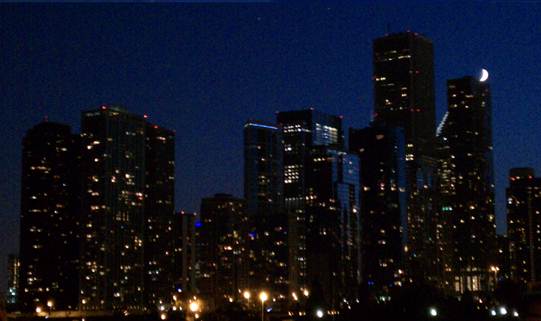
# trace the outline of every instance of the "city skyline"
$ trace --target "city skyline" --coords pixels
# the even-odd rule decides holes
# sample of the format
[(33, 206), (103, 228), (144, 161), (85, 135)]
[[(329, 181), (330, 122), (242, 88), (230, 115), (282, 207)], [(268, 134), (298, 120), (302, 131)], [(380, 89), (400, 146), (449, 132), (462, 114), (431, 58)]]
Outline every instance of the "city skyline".
[[(8, 95), (3, 96), (2, 100), (9, 123), (9, 127), (14, 131), (6, 133), (4, 128), (2, 132), (8, 146), (5, 153), (7, 156), (3, 163), (6, 174), (2, 173), (3, 182), (0, 189), (2, 196), (2, 202), (6, 202), (7, 206), (4, 210), (8, 215), (2, 215), (2, 225), (18, 231), (17, 223), (19, 214), (19, 198), (20, 181), (20, 145), (16, 142), (22, 138), (22, 133), (46, 116), (52, 121), (66, 123), (73, 126), (75, 132), (79, 132), (78, 123), (74, 118), (78, 116), (81, 110), (104, 103), (110, 103), (119, 102), (131, 112), (142, 114), (148, 113), (152, 122), (163, 124), (167, 128), (175, 129), (181, 136), (177, 145), (177, 180), (176, 207), (192, 211), (198, 211), (199, 202), (202, 197), (221, 192), (230, 193), (238, 197), (242, 196), (242, 127), (245, 121), (250, 118), (272, 120), (273, 111), (294, 110), (313, 106), (317, 109), (332, 114), (344, 115), (345, 128), (352, 126), (358, 128), (367, 126), (373, 105), (371, 101), (373, 97), (371, 86), (371, 59), (361, 56), (357, 57), (347, 56), (346, 63), (338, 63), (338, 58), (346, 53), (350, 42), (356, 52), (362, 51), (363, 55), (370, 54), (372, 49), (370, 43), (374, 38), (384, 35), (386, 30), (385, 25), (366, 33), (359, 33), (364, 40), (356, 39), (345, 39), (343, 35), (339, 39), (334, 39), (334, 33), (321, 31), (325, 40), (337, 42), (343, 50), (336, 50), (327, 55), (320, 52), (315, 56), (306, 53), (303, 49), (311, 48), (311, 44), (307, 43), (292, 49), (304, 53), (305, 60), (294, 60), (285, 62), (272, 55), (263, 55), (262, 59), (275, 57), (273, 63), (265, 62), (264, 68), (269, 68), (274, 65), (286, 64), (283, 68), (291, 67), (291, 72), (282, 71), (280, 75), (249, 73), (242, 72), (238, 70), (219, 67), (220, 59), (212, 58), (208, 67), (202, 66), (203, 76), (196, 70), (192, 70), (195, 76), (194, 80), (208, 84), (202, 87), (203, 91), (199, 96), (190, 97), (186, 100), (196, 106), (203, 108), (197, 116), (201, 117), (210, 116), (209, 120), (193, 122), (191, 108), (185, 107), (179, 109), (171, 106), (172, 102), (183, 104), (179, 99), (184, 95), (176, 96), (173, 92), (177, 86), (192, 79), (185, 75), (174, 80), (174, 77), (165, 77), (168, 81), (166, 87), (172, 92), (166, 92), (169, 102), (156, 93), (154, 98), (140, 93), (134, 94), (129, 91), (138, 87), (129, 86), (118, 78), (108, 81), (111, 88), (107, 90), (94, 84), (90, 89), (86, 89), (84, 82), (73, 84), (62, 84), (49, 91), (38, 86), (39, 74), (50, 68), (51, 75), (40, 75), (53, 83), (61, 81), (48, 77), (54, 77), (56, 68), (48, 67), (37, 67), (34, 59), (42, 57), (31, 53), (33, 46), (42, 47), (46, 49), (44, 56), (51, 55), (60, 43), (73, 41), (74, 34), (63, 39), (58, 36), (52, 37), (53, 47), (35, 38), (40, 34), (35, 28), (52, 23), (51, 29), (58, 28), (59, 19), (74, 9), (49, 9), (49, 22), (37, 19), (35, 15), (38, 9), (26, 14), (15, 11), (21, 17), (31, 20), (29, 32), (34, 35), (29, 43), (20, 45), (19, 50), (28, 50), (27, 55), (23, 55), (19, 58), (10, 57), (8, 52), (8, 58), (15, 59), (14, 67), (6, 66), (13, 60), (5, 59), (1, 67), (7, 69), (7, 77), (14, 80), (13, 88), (8, 86)], [(513, 113), (507, 110), (510, 115), (502, 111), (502, 106), (506, 106), (506, 98), (509, 99), (509, 83), (503, 82), (506, 75), (504, 67), (497, 68), (499, 59), (504, 59), (488, 55), (488, 57), (473, 59), (463, 63), (461, 68), (456, 67), (457, 62), (453, 63), (457, 69), (452, 72), (448, 70), (442, 73), (441, 61), (437, 57), (446, 56), (452, 56), (455, 51), (469, 51), (468, 47), (443, 50), (443, 48), (451, 46), (447, 40), (430, 28), (420, 26), (412, 29), (421, 33), (431, 39), (435, 45), (436, 65), (435, 79), (436, 83), (437, 124), (441, 120), (446, 103), (444, 87), (447, 79), (460, 77), (478, 72), (482, 68), (487, 68), (491, 74), (490, 80), (493, 94), (495, 154), (497, 199), (499, 232), (502, 232), (502, 225), (505, 219), (505, 204), (502, 192), (507, 186), (507, 170), (512, 167), (521, 167), (528, 166), (539, 170), (539, 157), (535, 157), (536, 150), (533, 143), (521, 145), (520, 139), (523, 128), (518, 127), (512, 127), (504, 122), (510, 119), (519, 123), (525, 120), (513, 117)], [(284, 28), (304, 28), (311, 32), (309, 39), (314, 40), (318, 33), (304, 22), (297, 24), (291, 21), (292, 15), (279, 7), (274, 9), (273, 14), (269, 17), (265, 16), (265, 10), (264, 5), (260, 8), (251, 6), (246, 8), (235, 17), (249, 25), (253, 25), (268, 32), (277, 29), (284, 33)], [(349, 25), (338, 20), (341, 16), (351, 17), (341, 8), (331, 7), (330, 10), (325, 7), (313, 9), (311, 17), (322, 23), (326, 23), (333, 28), (338, 28)], [(174, 67), (166, 65), (173, 63), (166, 58), (172, 59), (173, 50), (168, 56), (160, 57), (146, 56), (154, 63), (151, 69), (155, 81), (162, 79), (158, 77), (159, 69), (166, 72)], [(198, 30), (204, 34), (203, 36), (191, 35), (192, 44), (205, 43), (205, 50), (198, 48), (206, 53), (206, 58), (215, 57), (207, 51), (213, 46), (209, 42), (207, 33), (212, 29), (212, 25), (200, 25)], [(23, 80), (31, 75), (21, 76), (17, 71), (25, 61), (28, 65), (30, 73), (34, 74), (35, 68), (38, 72), (31, 77), (30, 85), (31, 89), (27, 94), (17, 95)], [(11, 241), (19, 233), (12, 233), (4, 227), (2, 243), (9, 245), (3, 250), (7, 253), (0, 253), (3, 263), (8, 253), (15, 252), (17, 241)], [(322, 64), (315, 67), (318, 76), (329, 75), (336, 83), (331, 80), (323, 82), (319, 76), (309, 77), (305, 88), (300, 88), (298, 93), (293, 90), (297, 86), (303, 86), (302, 78), (311, 72), (309, 62), (318, 62)], [(206, 15), (210, 17), (222, 17), (216, 21), (235, 26), (235, 19), (226, 17), (228, 11), (220, 12), (207, 9)], [(233, 44), (239, 45), (246, 41), (250, 43), (257, 43), (256, 39), (244, 39), (242, 38), (257, 35), (257, 31), (241, 30), (237, 33), (241, 39), (233, 39)], [(97, 7), (89, 13), (79, 12), (75, 22), (81, 24), (87, 14), (103, 17), (108, 11), (103, 8)], [(295, 42), (295, 37), (285, 40), (278, 36), (269, 36), (275, 43), (278, 51), (286, 49), (287, 45)], [(63, 67), (68, 73), (79, 68), (85, 69), (81, 65), (73, 62), (53, 61), (53, 66)], [(539, 126), (539, 121), (534, 114), (527, 117), (518, 113), (531, 122), (528, 132), (534, 137), (531, 141), (535, 141), (538, 134), (532, 129)], [(264, 97), (272, 97), (267, 101), (263, 102), (258, 96), (247, 92), (248, 89), (240, 89), (243, 85), (252, 86), (257, 93), (257, 88), (263, 89)], [(113, 38), (105, 40), (106, 47), (116, 48), (114, 44), (109, 42), (114, 38), (125, 39), (121, 36), (132, 35), (127, 29), (114, 34)], [(200, 182), (186, 173), (193, 171), (199, 173), (201, 168), (205, 168), (205, 172), (209, 173), (208, 177), (202, 177)], [(238, 105), (244, 106), (247, 110), (239, 111), (233, 116), (229, 109), (234, 107), (236, 98), (242, 102)], [(216, 36), (225, 41), (223, 45), (226, 53), (232, 54), (236, 51), (228, 47), (226, 34), (220, 34)], [(520, 101), (525, 101), (519, 98), (517, 106), (507, 100), (507, 106), (516, 108), (530, 113), (534, 111), (532, 107), (521, 109)], [(517, 146), (523, 150), (530, 150), (530, 153), (513, 152), (509, 153), (504, 150), (506, 146)], [(283, 93), (279, 90), (270, 93), (267, 88), (273, 84), (278, 84), (287, 90)], [(218, 90), (208, 97), (205, 91), (212, 91), (214, 87), (212, 82), (213, 76), (217, 76)], [(184, 15), (199, 11), (205, 11), (204, 8), (197, 9), (179, 7), (179, 12), (185, 10)], [(210, 154), (201, 159), (199, 148), (194, 145), (201, 145), (203, 149), (210, 150)], [(283, 18), (291, 24), (279, 28), (276, 22)], [(244, 53), (251, 57), (249, 50), (240, 45), (236, 53)], [(227, 86), (219, 81), (225, 81), (230, 78), (238, 83)], [(138, 59), (133, 60), (126, 58), (132, 67), (138, 66)], [(74, 93), (75, 86), (79, 86), (75, 99), (70, 99), (69, 93)], [(134, 80), (144, 83), (145, 75), (137, 75)], [(30, 111), (36, 104), (41, 105), (40, 101), (44, 101), (42, 109)], [(237, 67), (241, 68), (240, 61), (230, 56), (228, 61), (235, 61)], [(159, 14), (171, 18), (166, 23), (172, 23), (176, 20), (167, 15), (163, 10)], [(21, 33), (16, 33), (9, 40), (20, 40)], [(27, 107), (21, 112), (16, 109), (17, 101), (22, 106)], [(349, 36), (360, 30), (354, 28), (345, 33)], [(118, 46), (134, 47), (134, 43), (128, 42)], [(253, 68), (257, 61), (246, 61), (247, 65)], [(264, 45), (253, 49), (255, 52), (264, 51)], [(526, 91), (529, 85), (520, 83), (519, 87)], [(123, 59), (112, 55), (112, 61), (119, 59), (121, 66)], [(123, 14), (112, 6), (109, 10), (116, 11), (122, 18)], [(329, 69), (322, 68), (325, 62), (331, 63)], [(191, 132), (194, 127), (197, 134), (183, 135), (187, 132)], [(342, 68), (339, 72), (335, 72), (332, 63), (336, 64), (337, 68)], [(116, 69), (112, 66), (111, 70), (119, 70), (127, 72), (129, 68)], [(213, 108), (217, 108), (215, 116), (209, 115)], [(214, 107), (223, 100), (225, 102), (223, 107)], [(369, 83), (364, 88), (359, 88), (359, 83)], [(157, 91), (164, 90), (159, 83), (156, 87)], [(12, 22), (8, 27), (16, 24), (8, 18), (2, 20)], [(218, 122), (218, 115), (222, 115), (223, 123)], [(100, 79), (98, 74), (94, 74), (96, 83)], [(397, 30), (391, 31), (401, 31), (405, 28), (396, 26)], [(347, 76), (337, 77), (335, 73), (341, 73)], [(66, 74), (59, 79), (69, 80)], [(193, 92), (201, 89), (190, 88), (189, 92)], [(344, 68), (353, 66), (354, 71), (348, 70)], [(346, 84), (346, 78), (355, 80)], [(521, 69), (524, 78), (528, 73)], [(527, 19), (522, 23), (523, 27), (528, 23)], [(167, 35), (174, 36), (174, 32), (170, 31)], [(157, 23), (150, 15), (148, 19)], [(153, 43), (147, 39), (145, 45)], [(131, 20), (137, 26), (140, 22)], [(182, 118), (184, 114), (188, 114), (187, 119)], [(61, 107), (57, 110), (55, 105), (68, 107)], [(153, 107), (153, 101), (159, 102)], [(6, 6), (10, 10), (2, 10), (8, 13), (11, 9)], [(231, 98), (226, 95), (232, 92)], [(131, 89), (121, 89), (125, 86)], [(180, 115), (177, 117), (171, 117), (171, 115)], [(342, 99), (343, 107), (339, 104)], [(291, 53), (285, 55), (290, 58)], [(324, 93), (317, 93), (320, 89)], [(166, 61), (160, 62), (163, 57)], [(352, 76), (353, 71), (358, 73)], [(536, 88), (530, 91), (535, 93)], [(130, 80), (128, 76), (124, 81)], [(147, 89), (152, 88), (147, 84)], [(242, 97), (243, 92), (247, 97)], [(195, 183), (197, 188), (192, 188)], [(211, 68), (216, 66), (218, 70)], [(502, 134), (502, 128), (506, 135)], [(513, 141), (514, 145), (508, 144)], [(28, 61), (22, 60), (26, 57)], [(7, 287), (3, 286), (2, 291)], [(104, 69), (102, 65), (99, 69)], [(89, 30), (95, 32), (98, 30)]]

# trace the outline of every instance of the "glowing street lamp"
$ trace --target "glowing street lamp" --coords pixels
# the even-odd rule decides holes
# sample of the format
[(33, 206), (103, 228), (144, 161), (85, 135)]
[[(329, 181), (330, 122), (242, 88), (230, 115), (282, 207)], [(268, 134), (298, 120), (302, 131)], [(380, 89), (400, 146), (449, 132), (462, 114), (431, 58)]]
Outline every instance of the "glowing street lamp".
[(436, 308), (435, 307), (431, 307), (430, 309), (429, 307), (429, 315), (432, 317), (436, 317), (438, 316), (438, 312)]
[(39, 306), (37, 306), (35, 310), (35, 312), (39, 314), (40, 313), (42, 312), (42, 308)]
[(265, 291), (261, 291), (259, 295), (259, 298), (261, 302), (261, 321), (264, 321), (264, 304), (268, 299), (268, 295)]
[(246, 290), (243, 293), (243, 295), (244, 299), (249, 300), (250, 300), (251, 296), (251, 295), (250, 291)]
[(321, 309), (317, 309), (316, 312), (316, 317), (320, 319), (323, 318), (324, 314), (324, 311)]
[(192, 301), (189, 305), (189, 307), (190, 311), (194, 313), (198, 312), (200, 307), (198, 302), (196, 301)]

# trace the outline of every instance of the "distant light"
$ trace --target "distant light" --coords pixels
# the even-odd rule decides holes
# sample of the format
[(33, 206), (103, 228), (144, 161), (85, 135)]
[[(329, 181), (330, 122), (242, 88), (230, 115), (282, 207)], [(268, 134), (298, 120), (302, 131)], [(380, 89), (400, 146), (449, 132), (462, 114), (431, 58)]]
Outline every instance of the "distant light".
[(515, 310), (513, 312), (513, 316), (518, 318), (519, 317), (519, 313)]
[(201, 225), (203, 225), (201, 221), (199, 221), (199, 220), (195, 222), (195, 227), (199, 228), (203, 226)]
[(488, 79), (489, 75), (488, 71), (487, 70), (483, 68), (481, 72), (481, 76), (479, 80), (480, 82), (484, 82)]
[(491, 316), (496, 316), (496, 311), (493, 309), (491, 309), (490, 312)]
[(162, 320), (165, 320), (167, 317), (168, 316), (164, 313), (163, 312), (160, 316), (161, 321)]
[(48, 300), (47, 302), (47, 306), (50, 308), (54, 307), (53, 306), (53, 301), (52, 300)]
[(190, 311), (195, 312), (197, 312), (199, 309), (199, 305), (197, 301), (192, 301), (189, 305), (189, 307)]
[(306, 289), (304, 289), (303, 292), (304, 296), (308, 297), (309, 295), (309, 291)]
[(319, 318), (323, 318), (324, 314), (323, 310), (321, 309), (317, 309), (316, 312), (316, 316)]
[(507, 315), (507, 311), (508, 312), (506, 308), (503, 306), (499, 308), (499, 311), (500, 315)]
[(243, 297), (247, 300), (249, 300), (251, 298), (251, 294), (250, 291), (246, 290), (243, 292)]
[(42, 312), (42, 308), (38, 306), (37, 308), (36, 306), (35, 312), (37, 313), (41, 313)]
[(260, 299), (262, 303), (268, 300), (268, 294), (264, 291), (262, 291), (261, 293), (260, 291), (259, 298)]
[(165, 309), (165, 308), (162, 304), (160, 307), (159, 305), (159, 310), (162, 311), (166, 310)]
[(429, 307), (429, 314), (431, 317), (435, 317), (438, 316), (438, 312), (436, 308), (435, 307), (431, 307), (430, 309)]

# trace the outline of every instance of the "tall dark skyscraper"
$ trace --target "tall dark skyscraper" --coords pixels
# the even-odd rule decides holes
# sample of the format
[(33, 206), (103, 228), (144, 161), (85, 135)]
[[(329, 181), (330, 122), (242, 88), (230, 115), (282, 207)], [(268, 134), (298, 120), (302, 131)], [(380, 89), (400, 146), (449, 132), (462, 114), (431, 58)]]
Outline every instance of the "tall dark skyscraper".
[[(313, 290), (317, 292), (316, 287), (325, 289), (325, 302), (334, 307), (344, 298), (353, 298), (344, 287), (344, 280), (348, 279), (350, 289), (360, 282), (358, 267), (359, 261), (357, 244), (360, 243), (358, 233), (359, 207), (357, 195), (349, 193), (358, 191), (358, 158), (343, 152), (342, 118), (307, 109), (298, 111), (280, 112), (278, 116), (278, 124), (282, 127), (284, 147), (284, 188), (285, 206), (288, 217), (289, 271), (290, 293), (297, 293)], [(349, 261), (343, 265), (337, 264), (341, 259)]]
[(404, 130), (400, 128), (371, 126), (363, 129), (350, 129), (349, 144), (351, 152), (359, 155), (361, 163), (360, 172), (360, 181), (362, 241), (361, 245), (363, 266), (362, 271), (363, 281), (376, 291), (385, 293), (388, 289), (402, 284), (404, 277), (404, 261), (406, 212), (407, 208), (405, 151)]
[(404, 127), (406, 139), (406, 149), (407, 161), (412, 161), (419, 155), (427, 155), (430, 149), (428, 145), (432, 142), (435, 135), (435, 94), (434, 87), (433, 46), (430, 40), (414, 32), (406, 32), (389, 35), (374, 40), (373, 47), (373, 73), (375, 101), (374, 112), (374, 120), (395, 127)]
[(78, 197), (78, 137), (73, 135), (69, 126), (45, 121), (28, 130), (23, 140), (20, 242), (20, 303), (23, 310), (32, 311), (38, 306), (45, 307), (48, 301), (52, 302), (55, 309), (76, 309), (77, 303), (78, 277), (77, 273), (78, 247), (78, 232), (77, 227), (79, 206)]
[(145, 164), (146, 142), (145, 131), (146, 127), (144, 118), (115, 107), (103, 106), (96, 110), (83, 112), (81, 129), (82, 147), (82, 177), (83, 181), (82, 208), (82, 251), (80, 305), (81, 310), (140, 310), (145, 308), (144, 291), (144, 272), (145, 266), (143, 249), (144, 233), (145, 192), (149, 192), (145, 185), (146, 168)]
[(452, 289), (460, 293), (467, 291), (477, 292), (489, 290), (490, 265), (495, 263), (494, 249), (496, 248), (494, 202), (494, 185), (492, 151), (491, 106), (489, 84), (485, 81), (481, 81), (472, 77), (465, 77), (447, 81), (448, 95), (448, 110), (445, 122), (441, 129), (440, 136), (447, 180), (445, 201), (441, 210), (447, 212), (451, 255), (453, 265), (450, 269)]
[(145, 149), (145, 175), (144, 179), (145, 191), (144, 203), (145, 229), (144, 245), (145, 277), (145, 289), (147, 303), (156, 306), (164, 302), (169, 302), (176, 283), (180, 277), (180, 266), (176, 266), (174, 258), (175, 240), (175, 220), (179, 219), (175, 216), (174, 199), (175, 175), (175, 133), (158, 125), (146, 123), (145, 138), (146, 142)]
[(406, 172), (407, 188), (409, 201), (408, 205), (407, 244), (409, 248), (408, 257), (408, 272), (410, 276), (424, 275), (424, 267), (429, 265), (428, 250), (432, 245), (426, 236), (432, 229), (430, 218), (432, 196), (426, 186), (431, 177), (433, 163), (430, 158), (435, 137), (435, 114), (434, 61), (433, 46), (430, 40), (414, 32), (405, 32), (387, 35), (373, 41), (373, 46), (374, 118), (375, 123), (393, 127), (403, 127), (405, 135)]
[(512, 168), (509, 173), (509, 186), (506, 191), (507, 201), (507, 218), (509, 254), (509, 266), (510, 278), (525, 285), (537, 282), (541, 279), (541, 178), (536, 177), (533, 168)]
[(249, 236), (249, 223), (245, 208), (245, 201), (227, 194), (217, 194), (212, 197), (202, 199), (201, 205), (200, 220), (196, 225), (197, 253), (197, 278), (196, 282), (200, 295), (209, 305), (211, 309), (221, 305), (229, 301), (238, 299), (241, 292), (248, 288), (249, 284), (247, 276), (247, 243)]
[(271, 292), (272, 296), (283, 301), (288, 297), (288, 277), (287, 216), (284, 210), (283, 185), (283, 151), (281, 129), (275, 126), (249, 120), (244, 126), (244, 196), (246, 200), (246, 212), (249, 218), (253, 240), (249, 240), (250, 248), (250, 289), (255, 290), (263, 289)]

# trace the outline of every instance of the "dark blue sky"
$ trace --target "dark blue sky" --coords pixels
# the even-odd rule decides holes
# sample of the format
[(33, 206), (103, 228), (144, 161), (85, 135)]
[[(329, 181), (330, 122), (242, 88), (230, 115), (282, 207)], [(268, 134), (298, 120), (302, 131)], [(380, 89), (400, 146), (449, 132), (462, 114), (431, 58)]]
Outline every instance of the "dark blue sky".
[(177, 134), (176, 175), (176, 207), (198, 211), (200, 198), (220, 191), (242, 195), (242, 125), (247, 118), (254, 118), (274, 121), (274, 111), (314, 107), (326, 112), (344, 115), (346, 125), (360, 127), (368, 125), (373, 103), (371, 47), (372, 39), (391, 31), (414, 30), (434, 40), (438, 123), (446, 107), (445, 79), (478, 73), (482, 67), (489, 69), (492, 90), (498, 225), (500, 232), (504, 231), (506, 172), (512, 166), (531, 166), (541, 172), (541, 115), (539, 111), (541, 90), (541, 4), (530, 2), (516, 4), (479, 2), (471, 4), (462, 3), (408, 6), (399, 3), (346, 5), (324, 4), (308, 6), (290, 6), (277, 4), (225, 5), (144, 4), (88, 5), (20, 5), (0, 4), (0, 110), (3, 122), (0, 129), (3, 150), (0, 159), (0, 288), (5, 289), (5, 255), (17, 250), (20, 182), (21, 140), (26, 130), (47, 116), (52, 120), (71, 124), (75, 131), (79, 131), (80, 111), (106, 103), (117, 103), (136, 113), (148, 113), (152, 121), (175, 130)]

